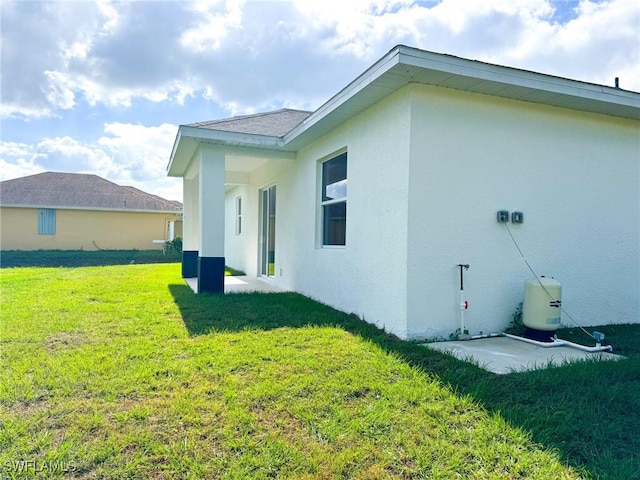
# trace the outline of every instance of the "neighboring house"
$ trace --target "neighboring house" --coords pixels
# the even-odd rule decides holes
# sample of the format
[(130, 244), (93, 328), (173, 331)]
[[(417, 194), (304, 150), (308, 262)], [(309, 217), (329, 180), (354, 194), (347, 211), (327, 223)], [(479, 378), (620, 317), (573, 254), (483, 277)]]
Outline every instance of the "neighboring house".
[(132, 187), (118, 185), (95, 175), (47, 172), (0, 182), (0, 249), (5, 250), (26, 250), (49, 249), (69, 250), (124, 249), (158, 249), (163, 247), (163, 242), (182, 234), (182, 203), (175, 201), (167, 200)]
[[(553, 276), (563, 284), (563, 306), (581, 325), (640, 322), (640, 93), (398, 46), (314, 112), (283, 110), (179, 127), (167, 173), (184, 179), (184, 277), (198, 277), (198, 292), (222, 292), (225, 264), (357, 315), (403, 338), (447, 337), (459, 328), (459, 264), (471, 265), (465, 276), (466, 299), (470, 306), (464, 317), (471, 334), (503, 331), (522, 299), (525, 280), (532, 276), (521, 255), (541, 275)], [(497, 211), (522, 212), (523, 223), (499, 223)]]

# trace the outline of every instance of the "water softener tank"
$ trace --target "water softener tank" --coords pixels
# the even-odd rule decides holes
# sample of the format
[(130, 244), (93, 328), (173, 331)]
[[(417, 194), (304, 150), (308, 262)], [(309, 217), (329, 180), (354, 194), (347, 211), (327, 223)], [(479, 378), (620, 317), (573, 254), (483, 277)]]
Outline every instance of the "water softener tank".
[(526, 280), (524, 290), (524, 296), (522, 316), (523, 323), (527, 329), (525, 336), (536, 340), (549, 341), (552, 336), (549, 332), (553, 332), (560, 327), (561, 308), (561, 298), (562, 288), (561, 283), (554, 279), (542, 276), (539, 279), (534, 277)]

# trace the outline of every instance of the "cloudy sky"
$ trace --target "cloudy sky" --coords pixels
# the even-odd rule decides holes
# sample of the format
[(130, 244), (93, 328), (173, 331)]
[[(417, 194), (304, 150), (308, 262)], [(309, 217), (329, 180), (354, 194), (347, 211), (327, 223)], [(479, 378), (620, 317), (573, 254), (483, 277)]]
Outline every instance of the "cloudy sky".
[(121, 184), (132, 185), (158, 195), (181, 200), (181, 180), (166, 177), (166, 167), (178, 125), (285, 107), (314, 110), (397, 44), (612, 86), (617, 76), (623, 89), (640, 91), (640, 3), (636, 0), (561, 1), (541, 0), (273, 0), (151, 1), (23, 1), (1, 0), (0, 181), (44, 171), (94, 173)]

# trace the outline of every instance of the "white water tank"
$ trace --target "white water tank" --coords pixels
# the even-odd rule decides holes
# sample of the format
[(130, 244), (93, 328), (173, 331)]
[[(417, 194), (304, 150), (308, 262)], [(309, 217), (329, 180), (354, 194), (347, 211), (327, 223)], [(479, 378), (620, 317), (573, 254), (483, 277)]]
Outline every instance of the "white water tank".
[(541, 331), (554, 331), (560, 327), (562, 286), (560, 282), (554, 279), (542, 276), (538, 279), (534, 277), (526, 280), (524, 290), (524, 296), (522, 316), (522, 320), (524, 325), (529, 328)]

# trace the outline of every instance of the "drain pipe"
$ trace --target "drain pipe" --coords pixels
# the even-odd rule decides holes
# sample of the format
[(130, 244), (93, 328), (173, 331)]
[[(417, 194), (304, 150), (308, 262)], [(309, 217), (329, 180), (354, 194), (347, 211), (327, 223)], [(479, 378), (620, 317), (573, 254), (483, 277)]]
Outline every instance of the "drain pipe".
[(468, 309), (469, 304), (464, 297), (463, 271), (469, 269), (469, 264), (457, 264), (460, 271), (460, 302), (459, 306), (460, 310), (460, 332), (457, 339), (461, 340), (470, 339), (468, 331), (465, 327), (464, 316), (464, 311)]
[(556, 337), (550, 337), (552, 342), (542, 342), (535, 340), (510, 334), (505, 334), (506, 337), (518, 340), (535, 345), (540, 347), (547, 348), (566, 346), (578, 349), (587, 352), (600, 352), (607, 351), (611, 352), (613, 350), (611, 345), (602, 346), (598, 341), (594, 347), (590, 347), (560, 339)]

